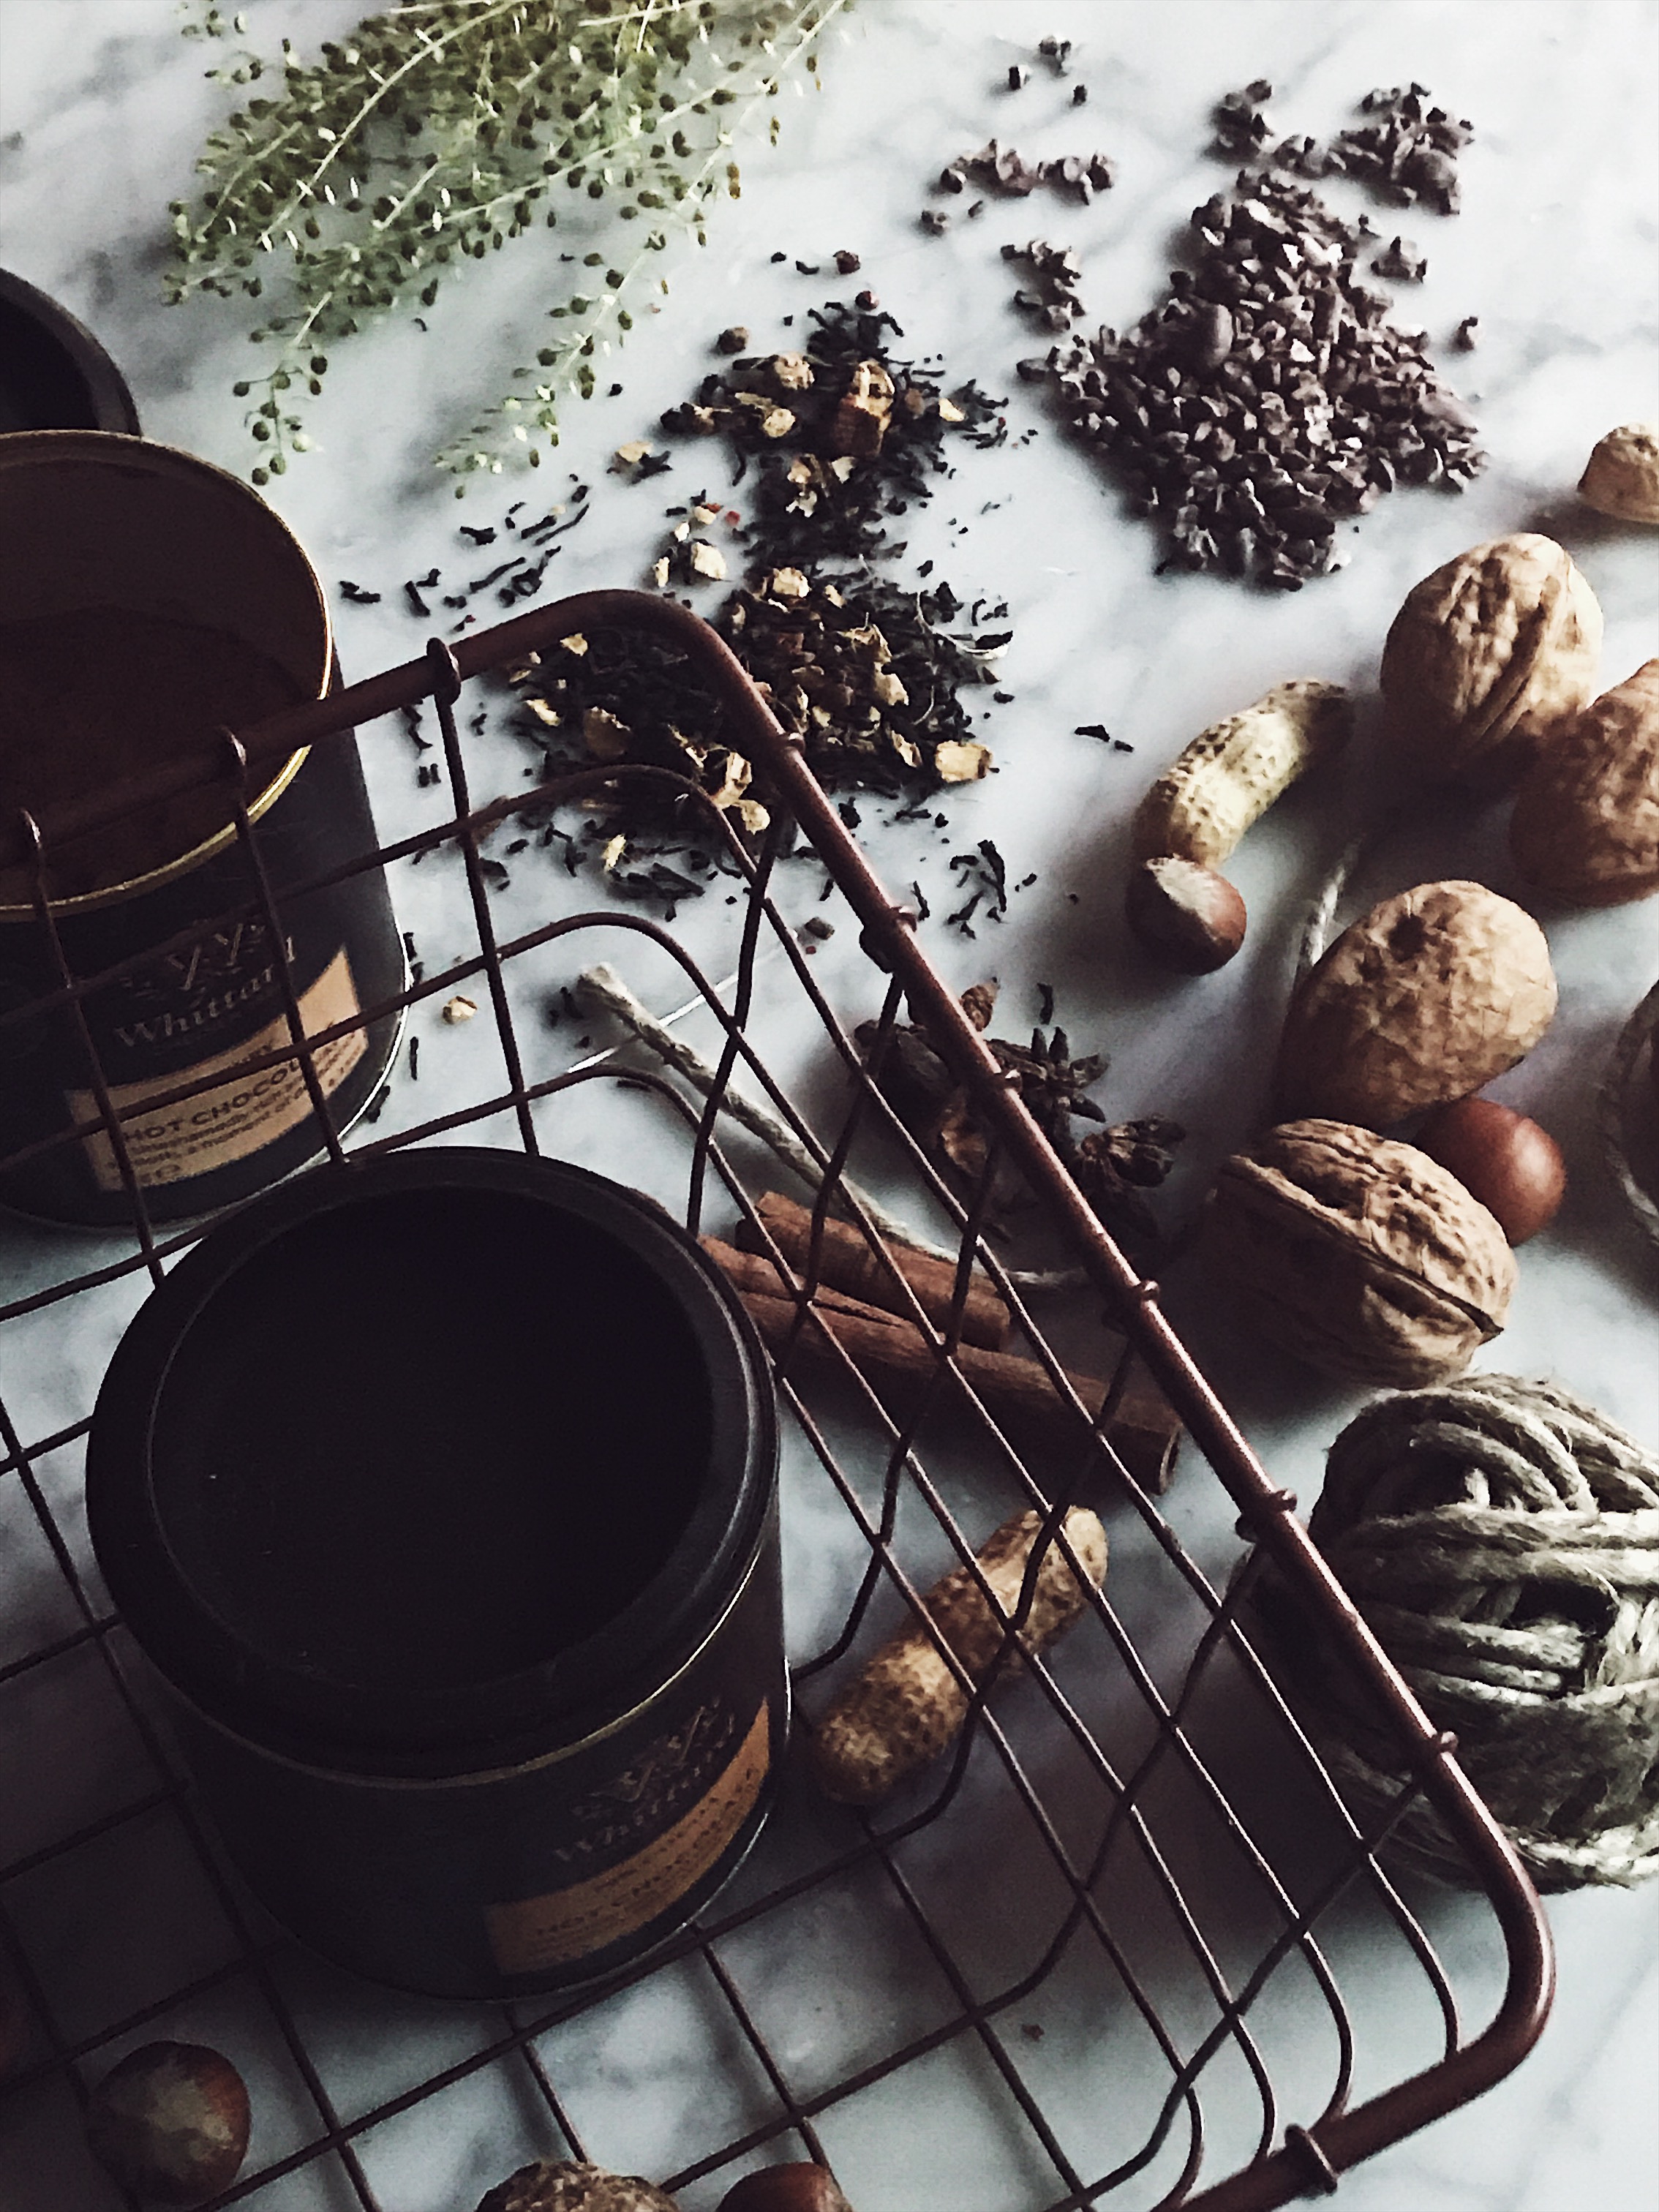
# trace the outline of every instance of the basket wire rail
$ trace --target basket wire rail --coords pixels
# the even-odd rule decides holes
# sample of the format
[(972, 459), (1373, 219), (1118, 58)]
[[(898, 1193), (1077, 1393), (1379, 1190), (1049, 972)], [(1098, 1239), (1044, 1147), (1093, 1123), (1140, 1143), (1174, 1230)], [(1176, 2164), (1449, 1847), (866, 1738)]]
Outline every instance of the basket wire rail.
[[(380, 2148), (483, 2082), (514, 2116), (500, 2148), (478, 2152), (482, 2188), (534, 2154), (645, 2169), (594, 2096), (591, 2051), (637, 1992), (678, 1992), (702, 2124), (649, 2170), (694, 2212), (757, 2165), (807, 2156), (832, 2165), (859, 2212), (896, 2203), (1054, 2212), (1112, 2204), (1243, 2212), (1335, 2189), (1343, 2170), (1480, 2092), (1520, 2062), (1543, 2027), (1552, 1989), (1547, 1930), (1527, 1876), (1438, 1734), (1380, 1650), (1163, 1313), (1158, 1292), (1109, 1237), (804, 763), (736, 660), (710, 629), (672, 599), (596, 591), (516, 618), (256, 726), (45, 821), (0, 823), (0, 863), (33, 867), (35, 919), (58, 976), (52, 999), (0, 1013), (0, 1032), (48, 1006), (77, 1018), (99, 1118), (46, 1145), (107, 1133), (132, 1214), (126, 1246), (71, 1273), (72, 1237), (24, 1284), (0, 1285), (0, 1534), (52, 1585), (0, 1591), (0, 1622), (21, 1602), (23, 1624), (0, 1649), (0, 1796), (21, 1803), (52, 1767), (55, 1701), (97, 1705), (116, 1772), (0, 1863), (0, 1949), (28, 2024), (0, 2107), (15, 2143), (70, 2138), (91, 2086), (124, 2050), (189, 2020), (260, 2020), (287, 2121), (213, 2202), (394, 2211), (407, 2198)], [(153, 1224), (81, 1007), (158, 947), (92, 976), (70, 973), (45, 886), (52, 848), (131, 806), (212, 781), (228, 791), (252, 916), (279, 950), (289, 1042), (247, 1065), (299, 1064), (326, 1154), (337, 1161), (447, 1139), (558, 1150), (564, 1113), (623, 1097), (672, 1142), (690, 1231), (736, 1219), (784, 1276), (795, 1311), (774, 1357), (787, 1431), (785, 1541), (792, 1615), (803, 1560), (819, 1634), (793, 1668), (802, 1727), (864, 1650), (920, 1617), (969, 1697), (954, 1751), (872, 1812), (830, 1807), (796, 1774), (749, 1862), (709, 1909), (665, 1950), (597, 1988), (491, 2007), (424, 2008), (341, 1978), (322, 2031), (303, 1954), (242, 1890), (197, 1805), (142, 1665), (101, 1594), (79, 1529), (75, 1473), (100, 1369), (137, 1297), (203, 1229)], [(338, 868), (329, 882), (446, 849), (463, 870), (471, 949), (348, 1022), (307, 1035), (246, 798), (292, 752), (428, 702), (437, 710), (448, 817)], [(477, 804), (458, 713), (464, 692), (562, 636), (604, 626), (649, 626), (722, 691), (731, 741), (750, 757), (772, 828), (745, 845), (696, 788), (653, 769), (605, 765)], [(489, 837), (634, 776), (678, 787), (736, 885), (730, 977), (718, 983), (661, 923), (613, 906), (500, 935), (485, 862)], [(1102, 1512), (1115, 1560), (1085, 1618), (1047, 1656), (976, 1688), (920, 1611), (923, 1592), (1013, 1511), (1042, 1516), (1041, 1552), (1074, 1501)], [(37, 1901), (165, 1822), (228, 1931), (217, 1955), (157, 1966), (140, 2002), (63, 2003)], [(1248, 1632), (1250, 1583), (1268, 1560), (1370, 1687), (1407, 1779), (1382, 1827), (1357, 1826)], [(489, 1003), (472, 1053), (476, 1097), (391, 1134), (334, 1129), (315, 1060), (337, 1036), (471, 987)], [(599, 939), (676, 975), (716, 1048), (700, 1091), (632, 1046), (544, 1074), (522, 1035), (526, 1006), (574, 972)], [(824, 1231), (832, 1217), (857, 1229), (925, 1352), (923, 1384), (898, 1409), (816, 1316)], [(989, 1277), (1076, 1426), (1073, 1449), (1033, 1453), (999, 1419), (961, 1356), (963, 1310), (975, 1273)], [(872, 1079), (908, 1012), (961, 1084), (989, 1146), (973, 1189), (945, 1184)], [(1420, 1791), (1460, 1843), (1492, 1964), (1468, 1991), (1431, 1942), (1422, 1893), (1387, 1869), (1388, 1831)], [(856, 1045), (776, 896), (779, 863), (799, 831), (860, 933), (867, 1032)], [(987, 1228), (994, 1183), (1014, 1171), (1086, 1286), (1061, 1303), (1007, 1267)], [(947, 1222), (957, 1268), (950, 1313), (930, 1319), (893, 1261), (887, 1215), (864, 1197), (867, 1159), (909, 1219)], [(1187, 1432), (1170, 1498), (1109, 1441), (1133, 1358), (1153, 1376)], [(756, 1182), (790, 1179), (727, 1108), (741, 1091), (792, 1139), (813, 1228), (805, 1261), (791, 1266), (755, 1206)], [(916, 2179), (918, 2114), (968, 2086), (985, 2113), (986, 2173)], [(766, 1013), (786, 1000), (815, 1038), (811, 1118), (769, 1063)], [(52, 1332), (97, 1354), (40, 1433), (28, 1371)], [(1050, 1339), (1057, 1310), (1088, 1332), (1107, 1389), (1092, 1416)], [(341, 2017), (392, 2053), (366, 2096), (337, 2061)], [(1036, 1556), (1003, 1640), (1010, 1655), (1035, 1586)], [(1233, 1553), (1190, 1533), (1219, 1508)], [(149, 1099), (149, 1111), (223, 1080), (217, 1073)]]

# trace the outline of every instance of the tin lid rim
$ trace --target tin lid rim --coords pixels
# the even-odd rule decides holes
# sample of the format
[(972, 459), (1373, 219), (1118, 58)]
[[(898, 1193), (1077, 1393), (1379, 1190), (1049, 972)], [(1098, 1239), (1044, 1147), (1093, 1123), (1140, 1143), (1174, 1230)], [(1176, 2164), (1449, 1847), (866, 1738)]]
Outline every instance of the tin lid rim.
[[(111, 428), (51, 428), (0, 434), (0, 470), (67, 457), (101, 465), (131, 467), (136, 454), (159, 472), (208, 481), (262, 510), (275, 533), (285, 541), (309, 583), (320, 623), (322, 656), (316, 698), (325, 698), (337, 680), (337, 648), (331, 611), (322, 580), (305, 545), (281, 514), (253, 488), (229, 471), (186, 450), (140, 434), (135, 418), (131, 433)], [(79, 915), (144, 895), (189, 872), (231, 844), (238, 833), (233, 821), (199, 844), (134, 878), (46, 902), (53, 916)], [(284, 761), (248, 804), (250, 819), (258, 820), (282, 796), (305, 763), (308, 748), (301, 748)], [(0, 925), (37, 920), (33, 905), (0, 902)]]
[[(374, 1774), (452, 1774), (472, 1766), (516, 1765), (637, 1709), (679, 1670), (751, 1567), (771, 1510), (777, 1464), (776, 1407), (759, 1341), (723, 1279), (687, 1233), (649, 1199), (572, 1164), (489, 1148), (428, 1146), (310, 1169), (221, 1222), (178, 1263), (139, 1310), (117, 1348), (95, 1406), (88, 1449), (87, 1497), (92, 1545), (112, 1595), (145, 1656), (186, 1698), (236, 1733), (289, 1756)], [(174, 1561), (154, 1493), (151, 1453), (155, 1419), (177, 1352), (217, 1289), (290, 1229), (325, 1212), (393, 1192), (471, 1189), (506, 1193), (567, 1212), (614, 1236), (649, 1267), (690, 1325), (708, 1379), (711, 1411), (708, 1478), (673, 1556), (625, 1607), (587, 1638), (536, 1666), (491, 1680), (416, 1692), (344, 1686), (280, 1665), (235, 1638)]]
[(54, 298), (11, 270), (0, 269), (0, 306), (32, 326), (67, 373), (65, 386), (94, 417), (91, 423), (44, 424), (40, 427), (141, 434), (140, 419), (132, 392), (116, 362), (89, 328)]

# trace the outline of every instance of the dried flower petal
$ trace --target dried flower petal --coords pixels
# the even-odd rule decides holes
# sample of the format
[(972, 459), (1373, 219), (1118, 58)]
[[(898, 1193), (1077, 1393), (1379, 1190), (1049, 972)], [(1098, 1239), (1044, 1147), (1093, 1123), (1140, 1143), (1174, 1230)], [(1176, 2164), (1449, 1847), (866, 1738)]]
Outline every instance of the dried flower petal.
[(991, 768), (993, 757), (989, 748), (979, 742), (947, 740), (935, 747), (933, 757), (934, 766), (942, 781), (948, 783), (972, 781), (984, 777)]

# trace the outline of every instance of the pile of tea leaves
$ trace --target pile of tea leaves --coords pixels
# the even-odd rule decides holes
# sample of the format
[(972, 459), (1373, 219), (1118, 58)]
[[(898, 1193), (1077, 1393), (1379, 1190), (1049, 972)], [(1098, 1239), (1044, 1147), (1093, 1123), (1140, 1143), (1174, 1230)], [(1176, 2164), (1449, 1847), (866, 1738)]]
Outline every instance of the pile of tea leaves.
[[(965, 697), (995, 682), (994, 662), (1010, 641), (1006, 604), (967, 605), (925, 562), (910, 588), (878, 570), (907, 550), (892, 526), (950, 473), (949, 441), (997, 445), (1006, 436), (1000, 405), (969, 383), (949, 393), (933, 367), (894, 357), (887, 342), (903, 332), (867, 295), (816, 311), (802, 351), (741, 356), (747, 332), (730, 331), (718, 343), (734, 358), (662, 419), (677, 455), (625, 447), (617, 463), (642, 479), (659, 477), (689, 441), (719, 441), (731, 465), (726, 492), (703, 491), (666, 511), (672, 533), (653, 572), (659, 588), (723, 580), (728, 569), (715, 527), (743, 560), (743, 580), (714, 622), (830, 793), (867, 793), (911, 811), (951, 785), (976, 781), (992, 769), (991, 751), (974, 736)], [(671, 769), (696, 785), (742, 832), (763, 830), (769, 815), (718, 700), (672, 641), (619, 627), (568, 638), (513, 672), (525, 708), (520, 727), (540, 749), (544, 777), (612, 762)], [(585, 797), (586, 820), (563, 847), (573, 870), (595, 856), (617, 893), (666, 906), (702, 890), (716, 842), (696, 802), (653, 779), (624, 778)]]

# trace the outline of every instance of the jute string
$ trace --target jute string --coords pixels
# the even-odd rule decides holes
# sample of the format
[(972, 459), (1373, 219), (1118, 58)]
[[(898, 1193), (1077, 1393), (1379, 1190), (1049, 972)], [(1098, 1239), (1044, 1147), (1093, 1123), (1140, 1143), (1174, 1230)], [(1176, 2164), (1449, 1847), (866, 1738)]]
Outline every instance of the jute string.
[[(1436, 1723), (1457, 1732), (1462, 1764), (1544, 1888), (1635, 1881), (1659, 1869), (1659, 1459), (1589, 1406), (1551, 1384), (1485, 1374), (1374, 1401), (1335, 1440), (1310, 1533)], [(1268, 1645), (1285, 1662), (1286, 1685), (1362, 1817), (1398, 1797), (1402, 1775), (1362, 1687), (1318, 1645), (1280, 1584), (1267, 1579), (1260, 1606)], [(1443, 1876), (1468, 1880), (1462, 1857), (1430, 1805), (1419, 1798), (1395, 1834), (1396, 1853)]]

